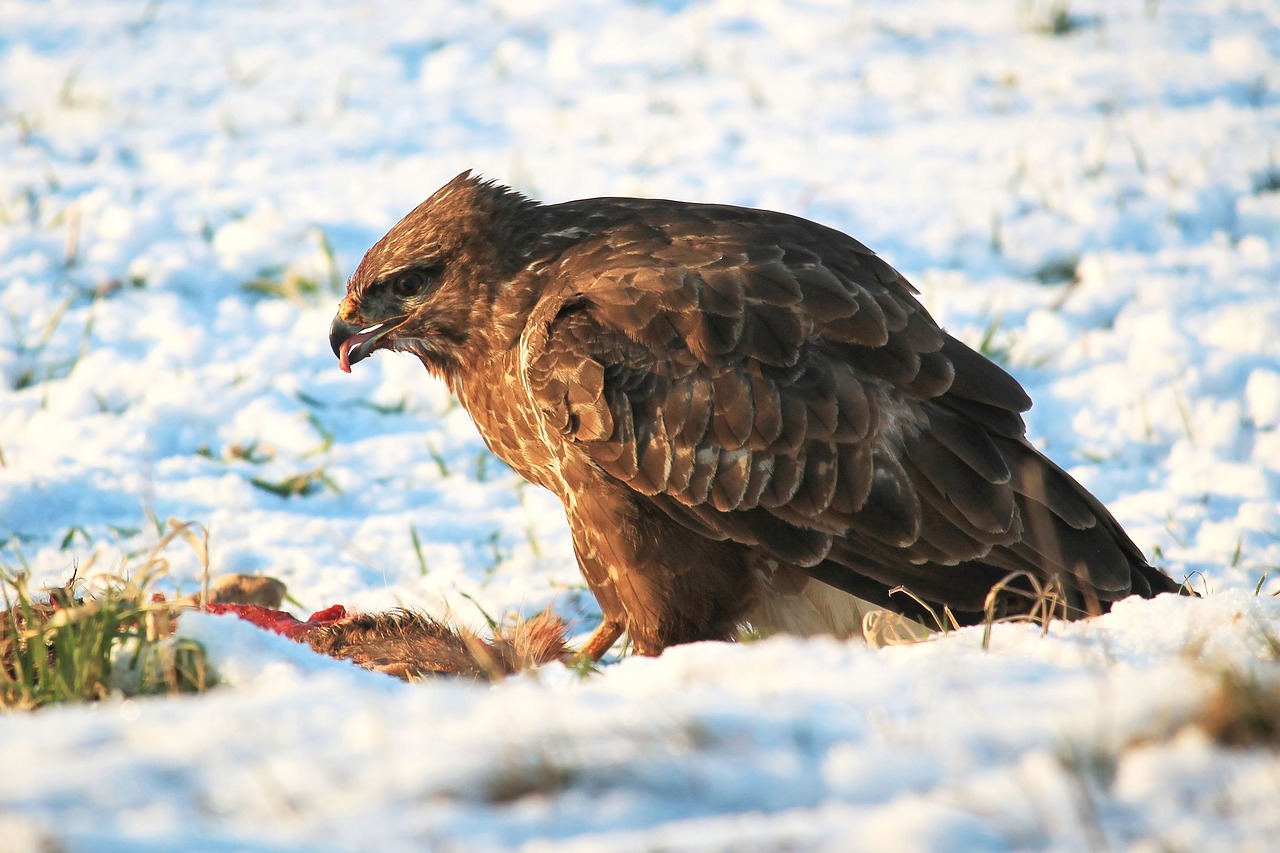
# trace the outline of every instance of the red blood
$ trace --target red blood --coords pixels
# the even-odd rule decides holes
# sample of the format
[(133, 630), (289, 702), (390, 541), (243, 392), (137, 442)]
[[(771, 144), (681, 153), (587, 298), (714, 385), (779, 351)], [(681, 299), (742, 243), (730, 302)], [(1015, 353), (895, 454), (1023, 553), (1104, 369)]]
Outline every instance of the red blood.
[(208, 604), (205, 609), (209, 612), (217, 614), (233, 614), (262, 628), (290, 638), (296, 639), (313, 630), (338, 622), (346, 616), (345, 608), (340, 605), (334, 605), (312, 614), (304, 623), (286, 612), (249, 604)]

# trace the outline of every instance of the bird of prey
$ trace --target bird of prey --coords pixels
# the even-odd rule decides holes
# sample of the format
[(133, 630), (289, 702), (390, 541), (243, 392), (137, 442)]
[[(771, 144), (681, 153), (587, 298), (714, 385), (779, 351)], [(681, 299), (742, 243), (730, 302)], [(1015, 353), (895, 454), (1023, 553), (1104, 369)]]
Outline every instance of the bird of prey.
[(583, 650), (597, 659), (626, 631), (637, 653), (654, 655), (672, 644), (733, 637), (743, 626), (805, 634), (856, 634), (867, 603), (923, 620), (945, 608), (960, 625), (1026, 610), (1032, 589), (1053, 588), (1068, 618), (1105, 612), (1117, 599), (1176, 591), (1179, 585), (1151, 565), (1100, 502), (1028, 442), (1021, 414), (1032, 402), (1009, 373), (942, 330), (918, 300), (915, 288), (884, 260), (846, 234), (792, 215), (730, 206), (632, 198), (597, 198), (545, 205), (465, 171), (409, 213), (368, 251), (351, 277), (329, 335), (343, 371), (380, 349), (412, 353), (458, 397), (490, 449), (523, 477), (554, 492), (563, 501), (579, 566), (604, 619)]

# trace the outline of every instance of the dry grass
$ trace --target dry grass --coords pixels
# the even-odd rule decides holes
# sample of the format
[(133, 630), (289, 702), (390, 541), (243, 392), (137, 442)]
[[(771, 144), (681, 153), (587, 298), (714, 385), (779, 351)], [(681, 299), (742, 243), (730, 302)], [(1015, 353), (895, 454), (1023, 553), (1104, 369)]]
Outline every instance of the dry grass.
[(1209, 738), (1221, 745), (1234, 748), (1267, 747), (1280, 749), (1280, 680), (1259, 678), (1233, 669), (1224, 669), (1219, 673), (1218, 682), (1199, 715), (1192, 722), (1204, 731)]
[(212, 685), (213, 678), (199, 644), (173, 638), (176, 615), (192, 605), (189, 601), (167, 601), (153, 592), (156, 582), (168, 572), (167, 548), (180, 539), (191, 546), (207, 570), (207, 535), (203, 528), (170, 520), (168, 531), (139, 562), (124, 561), (116, 573), (84, 580), (78, 571), (62, 588), (32, 592), (27, 572), (0, 568), (0, 580), (5, 608), (0, 614), (0, 710), (29, 710), (55, 703), (97, 701), (119, 693), (133, 695), (203, 691)]
[(1256, 628), (1260, 641), (1256, 660), (1248, 665), (1201, 661), (1202, 650), (1199, 643), (1191, 645), (1185, 653), (1188, 658), (1197, 661), (1208, 673), (1212, 686), (1202, 706), (1189, 722), (1203, 731), (1214, 742), (1229, 748), (1262, 748), (1280, 749), (1280, 659), (1280, 638), (1264, 625), (1258, 624)]
[[(893, 611), (878, 609), (866, 612), (863, 617), (862, 629), (864, 641), (872, 648), (880, 648), (897, 645), (907, 645), (922, 642), (935, 636), (934, 632), (919, 622), (909, 617)], [(942, 628), (941, 633), (946, 634), (948, 629)]]
[[(1008, 575), (990, 589), (984, 603), (985, 616), (982, 649), (989, 649), (993, 625), (1000, 622), (1029, 622), (1041, 625), (1042, 635), (1047, 635), (1051, 621), (1055, 618), (1066, 620), (1068, 616), (1066, 598), (1060, 582), (1055, 579), (1043, 584), (1034, 576), (1026, 572), (1015, 572)], [(1028, 607), (1006, 616), (997, 616), (997, 612), (1006, 604), (1009, 597), (1022, 598), (1029, 602)], [(1018, 580), (1024, 580), (1032, 587), (1029, 591), (1013, 585)]]
[[(1040, 626), (1043, 634), (1047, 634), (1053, 619), (1067, 619), (1066, 597), (1059, 582), (1044, 583), (1027, 572), (1016, 572), (1008, 575), (990, 589), (984, 603), (984, 611), (982, 649), (989, 649), (993, 625), (1000, 623), (1032, 623)], [(940, 612), (906, 588), (900, 586), (890, 590), (890, 595), (904, 595), (915, 601), (928, 615), (932, 625), (892, 611), (872, 610), (865, 614), (862, 627), (864, 640), (873, 648), (922, 642), (939, 635), (945, 635), (962, 627), (951, 610), (944, 606)], [(1025, 605), (1010, 605), (1025, 600)]]

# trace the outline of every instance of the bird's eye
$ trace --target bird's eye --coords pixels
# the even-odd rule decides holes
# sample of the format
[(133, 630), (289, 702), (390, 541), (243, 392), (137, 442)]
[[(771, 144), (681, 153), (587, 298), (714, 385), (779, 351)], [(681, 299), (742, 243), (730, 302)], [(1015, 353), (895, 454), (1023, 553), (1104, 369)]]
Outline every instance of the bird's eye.
[(420, 294), (426, 289), (430, 281), (430, 276), (424, 270), (414, 269), (404, 271), (396, 275), (390, 282), (390, 289), (398, 297), (407, 298)]

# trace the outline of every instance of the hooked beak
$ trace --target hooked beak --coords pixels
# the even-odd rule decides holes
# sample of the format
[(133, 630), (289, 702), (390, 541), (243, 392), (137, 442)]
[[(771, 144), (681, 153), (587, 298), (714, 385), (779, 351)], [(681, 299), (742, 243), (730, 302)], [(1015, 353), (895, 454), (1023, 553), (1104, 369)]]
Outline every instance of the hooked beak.
[(351, 366), (369, 356), (377, 347), (381, 339), (405, 321), (406, 317), (395, 317), (367, 327), (363, 327), (346, 322), (339, 316), (335, 316), (330, 328), (329, 340), (334, 353), (339, 359), (339, 368), (345, 372), (351, 372)]

